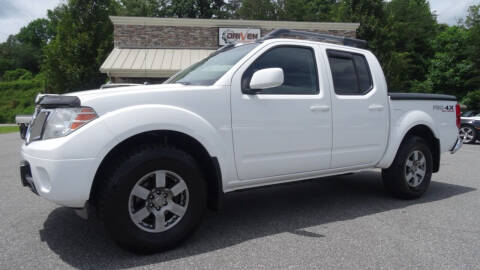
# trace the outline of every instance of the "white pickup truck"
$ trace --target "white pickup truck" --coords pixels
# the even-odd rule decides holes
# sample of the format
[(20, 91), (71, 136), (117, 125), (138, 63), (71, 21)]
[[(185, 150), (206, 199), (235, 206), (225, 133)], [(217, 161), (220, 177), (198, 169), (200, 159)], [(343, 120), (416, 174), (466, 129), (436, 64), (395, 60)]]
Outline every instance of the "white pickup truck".
[[(80, 209), (90, 205), (97, 210), (111, 236), (122, 246), (136, 251), (147, 251), (167, 249), (181, 242), (198, 224), (206, 207), (217, 208), (225, 193), (243, 189), (341, 174), (381, 167), (385, 188), (397, 197), (409, 199), (421, 196), (428, 188), (432, 174), (439, 170), (441, 152), (456, 152), (462, 144), (458, 137), (460, 122), (460, 109), (454, 96), (423, 94), (389, 94), (380, 64), (371, 52), (360, 48), (364, 41), (297, 31), (276, 30), (254, 43), (227, 45), (205, 59), (178, 73), (161, 85), (146, 85), (79, 92), (62, 95), (45, 95), (38, 98), (36, 111), (26, 133), (21, 152), (23, 160), (20, 166), (22, 183), (42, 197), (64, 206)], [(285, 38), (288, 34), (298, 38)]]

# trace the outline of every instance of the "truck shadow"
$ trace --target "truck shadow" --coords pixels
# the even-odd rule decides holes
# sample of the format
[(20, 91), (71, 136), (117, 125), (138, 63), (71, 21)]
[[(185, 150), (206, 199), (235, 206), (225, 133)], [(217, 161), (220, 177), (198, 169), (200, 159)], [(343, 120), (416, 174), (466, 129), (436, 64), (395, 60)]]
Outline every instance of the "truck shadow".
[(312, 181), (252, 190), (245, 192), (236, 192), (226, 196), (223, 209), (218, 212), (208, 212), (200, 227), (189, 239), (174, 250), (147, 256), (138, 256), (118, 248), (108, 236), (99, 222), (94, 219), (83, 220), (76, 216), (71, 209), (60, 207), (51, 212), (40, 231), (40, 238), (64, 261), (74, 267), (82, 269), (100, 268), (105, 269), (134, 267), (174, 260), (221, 249), (254, 239), (281, 233), (292, 233), (304, 237), (314, 237), (320, 239), (328, 236), (307, 231), (303, 228), (352, 219), (391, 210), (404, 208), (414, 204), (427, 203), (445, 199), (475, 190), (474, 188), (432, 181), (429, 192), (421, 199), (410, 201), (398, 200), (390, 197), (383, 189), (380, 173), (369, 171), (350, 175), (331, 177), (316, 181)]

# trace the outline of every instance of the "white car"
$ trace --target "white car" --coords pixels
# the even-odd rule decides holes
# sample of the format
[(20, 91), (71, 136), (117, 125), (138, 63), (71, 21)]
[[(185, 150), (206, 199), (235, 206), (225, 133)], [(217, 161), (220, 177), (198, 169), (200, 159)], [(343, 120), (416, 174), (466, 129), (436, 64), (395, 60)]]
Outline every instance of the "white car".
[[(79, 92), (53, 96), (45, 95), (39, 98), (34, 119), (28, 129), (21, 153), (24, 160), (21, 165), (22, 182), (40, 196), (61, 205), (79, 209), (92, 205), (99, 213), (114, 240), (123, 247), (138, 251), (151, 251), (171, 248), (189, 235), (200, 221), (206, 207), (217, 208), (224, 194), (243, 189), (348, 173), (371, 168), (381, 168), (386, 189), (397, 197), (410, 199), (420, 197), (428, 188), (432, 174), (440, 169), (440, 153), (456, 151), (462, 146), (457, 134), (460, 123), (460, 109), (454, 96), (421, 94), (389, 94), (380, 64), (370, 51), (361, 49), (362, 41), (297, 31), (277, 30), (254, 43), (225, 46), (205, 59), (180, 72), (161, 85), (146, 85)], [(286, 34), (305, 37), (311, 40), (279, 38)], [(325, 40), (346, 45), (320, 42)]]

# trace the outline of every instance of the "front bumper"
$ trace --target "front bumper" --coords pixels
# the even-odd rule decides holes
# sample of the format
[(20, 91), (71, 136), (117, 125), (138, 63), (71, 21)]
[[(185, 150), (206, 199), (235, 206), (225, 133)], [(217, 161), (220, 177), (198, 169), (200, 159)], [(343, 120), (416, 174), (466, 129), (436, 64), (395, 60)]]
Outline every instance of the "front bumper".
[(454, 154), (462, 147), (463, 143), (462, 139), (458, 138), (457, 139), (454, 145), (450, 150), (450, 153), (453, 154)]
[(24, 164), (20, 166), (23, 173), (22, 182), (35, 190), (38, 195), (60, 205), (76, 208), (82, 208), (89, 199), (91, 188), (96, 171), (101, 161), (110, 148), (107, 144), (116, 142), (112, 139), (112, 135), (103, 122), (96, 119), (86, 125), (78, 130), (67, 136), (52, 139), (33, 141), (28, 144), (24, 143), (21, 149), (21, 155)]
[(91, 169), (94, 165), (95, 159), (76, 159), (54, 160), (40, 158), (31, 156), (22, 151), (23, 160), (20, 165), (20, 171), (22, 184), (29, 187), (35, 193), (40, 196), (60, 205), (76, 208), (82, 208), (89, 199), (91, 184)]

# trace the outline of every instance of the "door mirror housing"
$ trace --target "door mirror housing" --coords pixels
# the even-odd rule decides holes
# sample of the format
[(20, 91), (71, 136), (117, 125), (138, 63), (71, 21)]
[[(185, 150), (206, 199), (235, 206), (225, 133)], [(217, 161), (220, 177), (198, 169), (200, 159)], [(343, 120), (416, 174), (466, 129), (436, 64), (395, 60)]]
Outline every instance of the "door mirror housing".
[(284, 80), (284, 76), (283, 69), (279, 68), (265, 68), (267, 69), (262, 69), (255, 72), (252, 77), (249, 84), (249, 88), (255, 92), (260, 90), (272, 88), (277, 87), (283, 84)]

